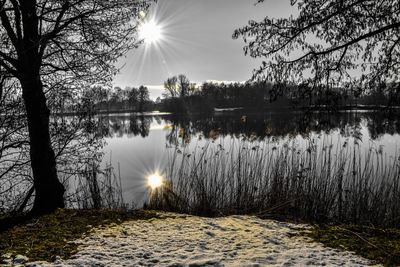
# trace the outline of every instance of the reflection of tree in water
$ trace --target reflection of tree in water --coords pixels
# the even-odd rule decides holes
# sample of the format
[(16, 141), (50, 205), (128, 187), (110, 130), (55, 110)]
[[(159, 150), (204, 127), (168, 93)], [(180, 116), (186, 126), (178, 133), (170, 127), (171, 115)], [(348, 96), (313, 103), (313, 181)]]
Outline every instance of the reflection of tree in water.
[(161, 116), (154, 116), (154, 119), (158, 125), (162, 125), (163, 121)]
[(376, 139), (380, 137), (385, 134), (389, 134), (392, 135), (400, 133), (400, 122), (397, 116), (390, 116), (382, 114), (376, 113), (377, 114), (372, 114), (366, 121), (366, 127), (368, 128), (370, 135), (372, 139)]
[(112, 136), (109, 125), (109, 117), (107, 116), (99, 116), (98, 119), (97, 129), (98, 133), (101, 137), (110, 137)]
[(105, 137), (121, 137), (126, 136), (130, 137), (137, 136), (148, 137), (150, 130), (150, 126), (154, 118), (150, 116), (136, 115), (131, 115), (129, 116), (99, 116), (98, 119), (99, 124), (98, 129), (99, 134)]
[(129, 119), (129, 127), (128, 136), (137, 136), (139, 135), (143, 137), (143, 138), (148, 136), (150, 131), (150, 126), (152, 121), (152, 117), (146, 117), (142, 115), (140, 116), (131, 115)]
[(196, 135), (197, 132), (193, 129), (191, 120), (186, 116), (181, 117), (179, 116), (173, 116), (172, 118), (171, 116), (169, 131), (166, 137), (168, 145), (180, 146), (184, 146), (190, 142), (192, 137), (192, 136)]
[(156, 122), (159, 126), (166, 122), (168, 126), (168, 132), (166, 137), (168, 145), (184, 145), (190, 142), (193, 137), (199, 135), (207, 139), (214, 139), (219, 136), (225, 136), (242, 137), (261, 140), (273, 137), (277, 140), (287, 138), (292, 138), (299, 136), (306, 138), (312, 134), (328, 134), (333, 131), (337, 131), (344, 137), (353, 137), (357, 139), (362, 139), (362, 134), (361, 130), (365, 127), (373, 140), (377, 139), (385, 134), (400, 134), (400, 121), (394, 116), (390, 116), (386, 114), (373, 112), (363, 113), (348, 112), (346, 113), (331, 113), (272, 112), (260, 114), (249, 114), (233, 113), (210, 116), (197, 115), (185, 116), (175, 116), (171, 115), (157, 116), (129, 115), (131, 116), (98, 116), (99, 123), (98, 130), (100, 135), (106, 137), (121, 137), (125, 135), (129, 137), (138, 136), (146, 137), (149, 135), (151, 123)]
[(352, 137), (356, 140), (361, 141), (363, 136), (362, 131), (361, 133), (362, 127), (362, 123), (368, 118), (364, 117), (361, 117), (356, 115), (351, 117), (351, 118), (341, 125), (340, 130), (340, 134), (344, 137)]
[(343, 137), (353, 137), (357, 139), (362, 139), (362, 128), (366, 126), (372, 139), (376, 139), (385, 134), (400, 134), (400, 125), (398, 119), (386, 115), (381, 113), (357, 113), (353, 112), (341, 113), (297, 113), (293, 112), (277, 113), (255, 114), (251, 114), (243, 115), (239, 113), (218, 115), (207, 117), (198, 115), (189, 117), (188, 116), (180, 117), (175, 116), (166, 118), (171, 125), (171, 129), (167, 137), (167, 142), (171, 145), (177, 145), (181, 142), (188, 143), (193, 136), (200, 135), (208, 139), (213, 139), (219, 136), (245, 137), (249, 139), (256, 139), (261, 140), (272, 137), (276, 139), (291, 138), (298, 136), (305, 138), (309, 137), (311, 133), (316, 134), (328, 134), (334, 131), (339, 131)]

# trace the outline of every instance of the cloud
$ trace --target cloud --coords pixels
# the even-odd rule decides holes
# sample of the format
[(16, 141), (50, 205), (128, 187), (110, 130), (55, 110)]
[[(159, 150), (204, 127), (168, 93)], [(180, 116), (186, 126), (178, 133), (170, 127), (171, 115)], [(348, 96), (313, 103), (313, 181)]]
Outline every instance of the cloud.
[(242, 84), (244, 84), (248, 81), (235, 81), (219, 80), (209, 80), (205, 81), (208, 83), (219, 84), (233, 84), (237, 83)]

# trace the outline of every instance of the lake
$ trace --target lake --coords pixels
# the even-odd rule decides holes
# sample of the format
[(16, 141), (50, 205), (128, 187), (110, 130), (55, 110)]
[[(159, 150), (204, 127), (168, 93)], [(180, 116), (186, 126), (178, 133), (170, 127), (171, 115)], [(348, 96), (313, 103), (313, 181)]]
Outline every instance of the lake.
[(246, 113), (242, 111), (235, 112), (221, 112), (210, 115), (175, 116), (170, 114), (152, 113), (142, 115), (136, 114), (113, 114), (100, 116), (102, 134), (105, 138), (106, 144), (103, 149), (104, 155), (103, 164), (110, 163), (114, 166), (116, 174), (121, 177), (124, 202), (140, 207), (148, 198), (148, 190), (146, 177), (156, 172), (162, 173), (168, 166), (176, 152), (188, 155), (206, 146), (211, 147), (223, 147), (232, 153), (231, 147), (238, 143), (254, 145), (265, 144), (272, 149), (283, 146), (295, 147), (299, 151), (304, 151), (311, 145), (318, 147), (332, 149), (334, 154), (345, 146), (350, 147), (356, 146), (361, 156), (373, 150), (382, 155), (385, 160), (390, 160), (397, 156), (400, 142), (400, 122), (396, 116), (391, 116), (376, 112), (357, 111), (336, 113), (316, 112), (312, 113), (292, 112)]

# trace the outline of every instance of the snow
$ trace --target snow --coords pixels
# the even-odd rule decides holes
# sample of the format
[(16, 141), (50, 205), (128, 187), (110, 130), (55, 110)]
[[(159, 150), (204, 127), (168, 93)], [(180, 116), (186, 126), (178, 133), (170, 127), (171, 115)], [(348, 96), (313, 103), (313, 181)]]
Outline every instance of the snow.
[(27, 266), (166, 266), (184, 267), (219, 266), (369, 266), (370, 262), (349, 252), (340, 251), (324, 247), (320, 244), (298, 235), (299, 231), (309, 229), (308, 225), (300, 225), (269, 220), (263, 220), (256, 217), (246, 216), (233, 216), (222, 218), (207, 218), (163, 213), (161, 219), (127, 221), (120, 225), (113, 225), (106, 228), (97, 229), (81, 240), (75, 241), (80, 245), (79, 252), (69, 260), (64, 261), (59, 258), (53, 263), (39, 262), (27, 264)]
[(0, 266), (20, 266), (24, 266), (24, 262), (25, 263), (29, 260), (28, 257), (21, 255), (16, 255), (13, 259), (11, 254), (4, 254), (6, 255), (2, 255), (4, 259), (3, 262), (4, 265), (2, 265), (0, 262)]

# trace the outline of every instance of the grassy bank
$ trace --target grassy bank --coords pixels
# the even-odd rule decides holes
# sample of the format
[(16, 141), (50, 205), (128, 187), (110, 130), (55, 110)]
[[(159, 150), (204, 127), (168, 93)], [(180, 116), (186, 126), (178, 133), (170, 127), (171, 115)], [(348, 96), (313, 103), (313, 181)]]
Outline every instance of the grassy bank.
[(386, 229), (349, 225), (321, 225), (313, 227), (312, 231), (303, 233), (305, 235), (327, 246), (341, 250), (352, 251), (361, 256), (382, 265), (389, 266), (400, 266), (400, 229)]
[(114, 224), (119, 224), (127, 220), (144, 220), (158, 217), (156, 213), (148, 211), (134, 211), (130, 212), (110, 210), (59, 210), (53, 214), (40, 217), (20, 224), (0, 233), (0, 255), (7, 255), (12, 257), (18, 255), (23, 255), (28, 257), (30, 261), (37, 261), (42, 260), (49, 261), (53, 261), (55, 256), (59, 256), (66, 260), (77, 251), (77, 245), (70, 241), (76, 240), (81, 238), (90, 232), (94, 227), (104, 227)]
[[(40, 217), (20, 224), (6, 231), (0, 233), (0, 255), (7, 255), (13, 257), (17, 255), (26, 255), (30, 261), (54, 261), (56, 256), (60, 256), (64, 259), (68, 259), (77, 252), (77, 245), (71, 241), (79, 239), (90, 233), (94, 227), (106, 227), (121, 223), (128, 220), (149, 220), (162, 218), (157, 212), (139, 210), (134, 212), (103, 210), (59, 210), (53, 214)], [(329, 247), (341, 250), (351, 251), (375, 262), (387, 266), (400, 266), (400, 229), (386, 229), (346, 225), (320, 225), (312, 227), (310, 231), (298, 232), (298, 236), (306, 236)]]

